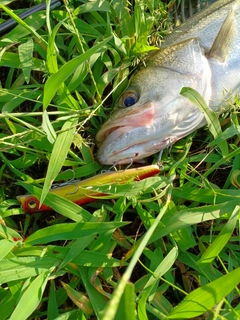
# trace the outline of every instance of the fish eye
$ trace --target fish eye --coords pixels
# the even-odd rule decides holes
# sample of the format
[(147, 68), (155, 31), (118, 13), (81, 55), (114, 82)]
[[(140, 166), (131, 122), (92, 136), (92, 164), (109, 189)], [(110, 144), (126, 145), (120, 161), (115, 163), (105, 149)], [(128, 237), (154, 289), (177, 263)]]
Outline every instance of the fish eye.
[(35, 200), (30, 200), (28, 203), (28, 207), (31, 209), (37, 208), (36, 207), (37, 204)]
[(125, 92), (121, 98), (121, 106), (124, 107), (129, 107), (133, 105), (137, 102), (139, 98), (137, 92), (132, 90), (130, 91)]

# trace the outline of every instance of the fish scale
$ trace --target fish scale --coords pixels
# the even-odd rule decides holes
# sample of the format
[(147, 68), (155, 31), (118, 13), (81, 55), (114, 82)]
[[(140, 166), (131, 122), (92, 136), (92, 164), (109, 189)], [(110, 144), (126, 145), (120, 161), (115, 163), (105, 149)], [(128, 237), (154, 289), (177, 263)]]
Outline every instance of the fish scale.
[[(219, 0), (182, 24), (179, 28), (175, 29), (162, 45), (159, 51), (153, 53), (146, 59), (145, 64), (130, 80), (129, 86), (120, 97), (109, 119), (100, 129), (96, 137), (98, 149), (97, 157), (100, 163), (109, 165), (114, 163), (125, 164), (140, 160), (159, 151), (206, 124), (206, 120), (200, 110), (184, 97), (179, 94), (183, 87), (191, 87), (199, 92), (213, 111), (220, 113), (224, 110), (239, 92), (240, 84), (240, 0)], [(124, 101), (131, 95), (131, 104), (127, 101), (126, 108)]]

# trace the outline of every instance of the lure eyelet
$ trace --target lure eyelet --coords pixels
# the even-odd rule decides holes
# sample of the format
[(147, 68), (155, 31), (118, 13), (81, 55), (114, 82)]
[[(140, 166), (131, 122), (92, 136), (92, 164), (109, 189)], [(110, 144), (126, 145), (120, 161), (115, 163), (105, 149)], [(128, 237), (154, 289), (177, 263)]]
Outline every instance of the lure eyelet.
[(120, 106), (126, 108), (132, 106), (139, 100), (139, 96), (137, 92), (133, 90), (129, 90), (124, 93), (120, 99)]

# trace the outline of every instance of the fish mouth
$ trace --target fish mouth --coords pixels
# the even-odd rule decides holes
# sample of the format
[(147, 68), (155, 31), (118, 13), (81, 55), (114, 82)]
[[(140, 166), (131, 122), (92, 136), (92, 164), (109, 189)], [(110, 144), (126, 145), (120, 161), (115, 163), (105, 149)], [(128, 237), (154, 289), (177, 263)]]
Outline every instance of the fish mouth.
[[(139, 127), (151, 125), (154, 119), (155, 113), (155, 109), (153, 103), (148, 102), (140, 106), (137, 106), (133, 108), (127, 108), (118, 110), (118, 112), (114, 114), (113, 118), (110, 119), (101, 127), (96, 136), (96, 142), (99, 147), (106, 139), (110, 140), (117, 139), (121, 135), (129, 131)], [(111, 138), (108, 137), (111, 136)]]
[[(113, 118), (109, 119), (100, 129), (96, 136), (97, 145), (99, 149), (97, 155), (99, 162), (103, 164), (112, 164), (117, 162), (119, 164), (126, 164), (132, 161), (136, 161), (141, 153), (141, 158), (145, 157), (143, 150), (144, 150), (143, 146), (145, 143), (145, 135), (141, 136), (139, 132), (151, 127), (153, 124), (155, 116), (155, 108), (154, 103), (150, 102), (144, 103), (146, 104), (118, 110), (118, 112), (113, 115)], [(136, 140), (132, 138), (136, 136)], [(140, 151), (135, 150), (140, 148)]]

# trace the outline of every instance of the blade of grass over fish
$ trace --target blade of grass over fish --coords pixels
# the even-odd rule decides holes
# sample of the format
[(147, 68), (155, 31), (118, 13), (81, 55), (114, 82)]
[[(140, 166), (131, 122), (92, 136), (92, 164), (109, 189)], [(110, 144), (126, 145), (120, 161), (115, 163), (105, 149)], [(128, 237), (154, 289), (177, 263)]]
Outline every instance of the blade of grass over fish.
[(44, 292), (48, 279), (48, 277), (53, 270), (54, 269), (50, 269), (50, 271), (45, 272), (36, 277), (23, 294), (17, 304), (9, 320), (24, 320), (28, 318), (33, 312), (37, 307), (41, 301)]
[(220, 233), (217, 237), (204, 252), (202, 256), (199, 260), (198, 262), (199, 264), (210, 263), (218, 256), (221, 251), (226, 245), (230, 238), (233, 232), (237, 222), (239, 213), (240, 213), (240, 207), (236, 206), (230, 218), (226, 224), (223, 227)]
[(45, 110), (51, 101), (55, 94), (58, 89), (65, 80), (78, 68), (80, 64), (85, 62), (88, 59), (95, 53), (100, 50), (103, 50), (103, 47), (109, 42), (112, 37), (113, 36), (111, 36), (106, 39), (95, 45), (84, 53), (77, 57), (69, 61), (59, 69), (59, 71), (49, 77), (46, 83), (44, 88), (43, 105), (44, 110)]
[[(64, 198), (58, 196), (54, 194), (48, 193), (43, 203), (52, 208), (57, 212), (66, 217), (72, 220), (77, 222), (84, 221), (89, 221), (92, 217), (92, 215), (86, 210), (72, 202)], [(41, 195), (42, 190), (41, 189), (31, 185), (21, 182), (19, 182), (19, 185), (23, 186), (29, 193), (34, 195), (39, 199)]]
[(43, 202), (53, 182), (59, 173), (62, 167), (71, 145), (76, 126), (78, 122), (78, 119), (72, 118), (64, 123), (62, 130), (58, 135), (54, 144), (50, 159), (46, 176), (40, 200), (40, 207)]
[(24, 27), (30, 34), (32, 34), (40, 41), (45, 45), (47, 44), (43, 37), (41, 37), (39, 33), (38, 33), (30, 26), (23, 20), (20, 18), (11, 10), (7, 7), (2, 4), (0, 4), (0, 8), (1, 8), (13, 19), (20, 25)]
[(160, 212), (156, 218), (154, 222), (144, 235), (135, 252), (127, 268), (117, 286), (115, 289), (111, 298), (107, 304), (104, 310), (104, 314), (102, 320), (114, 320), (119, 304), (121, 297), (130, 278), (134, 268), (138, 261), (147, 244), (152, 236), (160, 221), (164, 215), (167, 209), (169, 204), (170, 198), (168, 197), (165, 205), (162, 207)]
[(184, 299), (178, 306), (174, 308), (172, 312), (166, 317), (169, 319), (187, 319), (199, 316), (211, 309), (217, 304), (235, 288), (240, 282), (240, 268), (236, 268), (236, 269), (212, 282), (195, 290), (189, 294)]
[[(197, 91), (193, 89), (188, 87), (184, 87), (181, 91), (180, 94), (187, 98), (188, 99), (196, 106), (200, 109), (200, 110), (205, 116), (208, 126), (209, 129), (215, 139), (220, 135), (222, 134), (222, 132), (220, 124), (218, 119), (215, 113), (208, 107), (206, 103), (202, 97)], [(227, 156), (228, 152), (228, 147), (227, 142), (224, 140), (219, 143), (219, 148), (221, 149), (222, 155), (223, 157)]]

